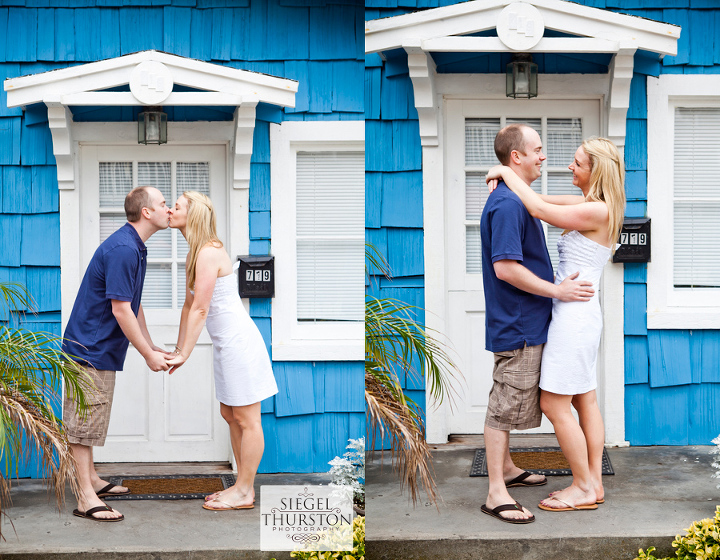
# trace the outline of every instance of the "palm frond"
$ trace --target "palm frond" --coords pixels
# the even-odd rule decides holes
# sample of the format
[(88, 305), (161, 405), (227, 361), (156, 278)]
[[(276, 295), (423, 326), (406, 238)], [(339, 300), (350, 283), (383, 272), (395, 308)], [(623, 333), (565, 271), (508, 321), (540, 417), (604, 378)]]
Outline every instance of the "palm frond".
[(438, 404), (447, 399), (452, 410), (456, 390), (452, 382), (459, 373), (449, 349), (449, 343), (440, 342), (440, 333), (422, 324), (415, 318), (420, 308), (389, 298), (380, 299), (366, 295), (365, 336), (365, 348), (366, 364), (382, 364), (382, 368), (389, 371), (400, 371), (404, 374), (414, 375), (427, 380), (428, 389), (433, 400)]
[(423, 487), (430, 500), (437, 504), (437, 494), (431, 461), (432, 457), (425, 436), (425, 429), (421, 409), (403, 392), (400, 376), (416, 375), (427, 380), (429, 394), (436, 405), (447, 399), (452, 409), (455, 390), (451, 381), (458, 372), (447, 346), (436, 338), (440, 335), (416, 319), (420, 308), (392, 299), (366, 296), (365, 337), (365, 371), (367, 415), (369, 427), (373, 433), (373, 448), (375, 436), (379, 432), (381, 438), (388, 437), (391, 442), (391, 458), (399, 475), (402, 486), (408, 486), (414, 505), (419, 497), (419, 486)]
[[(82, 416), (87, 415), (88, 405), (87, 395), (97, 390), (92, 380), (78, 364), (60, 348), (62, 339), (52, 334), (0, 325), (0, 462), (4, 467), (5, 475), (0, 474), (0, 519), (10, 502), (10, 485), (14, 467), (16, 475), (20, 463), (29, 459), (32, 449), (36, 450), (41, 460), (41, 472), (49, 487), (54, 488), (58, 508), (64, 503), (64, 490), (67, 482), (76, 495), (79, 491), (75, 474), (75, 462), (60, 418), (54, 412), (61, 409), (60, 388), (63, 383)], [(0, 284), (0, 305), (8, 308), (11, 323), (16, 323), (13, 316), (25, 308), (32, 312), (34, 304), (32, 298), (20, 284)], [(0, 529), (0, 539), (4, 538)]]

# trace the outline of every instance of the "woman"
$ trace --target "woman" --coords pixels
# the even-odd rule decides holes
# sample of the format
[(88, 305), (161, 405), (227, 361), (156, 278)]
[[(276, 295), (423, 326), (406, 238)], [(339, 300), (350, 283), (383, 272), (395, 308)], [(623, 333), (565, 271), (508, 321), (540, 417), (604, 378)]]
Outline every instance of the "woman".
[(215, 212), (209, 197), (194, 191), (185, 191), (171, 211), (169, 226), (180, 230), (190, 246), (186, 260), (186, 298), (182, 311), (178, 339), (173, 356), (167, 358), (171, 374), (187, 361), (205, 324), (214, 346), (214, 371), (216, 396), (220, 402), (221, 414), (229, 425), (231, 442), (238, 470), (237, 482), (231, 487), (208, 496), (203, 507), (210, 510), (250, 509), (254, 507), (254, 478), (263, 453), (264, 441), (261, 423), (261, 401), (278, 392), (263, 338), (243, 306), (238, 294), (236, 278), (231, 260), (217, 236)]
[[(557, 438), (574, 475), (572, 484), (541, 502), (539, 508), (550, 511), (570, 511), (582, 509), (597, 509), (597, 504), (605, 502), (601, 476), (604, 441), (604, 427), (596, 396), (596, 362), (602, 327), (602, 319), (597, 290), (602, 270), (613, 250), (622, 224), (625, 202), (624, 187), (624, 169), (617, 148), (607, 139), (594, 137), (585, 141), (577, 150), (569, 168), (573, 173), (573, 184), (582, 190), (583, 196), (539, 196), (507, 166), (495, 166), (488, 174), (488, 182), (501, 178), (512, 191), (517, 194), (532, 216), (566, 230), (557, 243), (560, 260), (555, 282), (559, 283), (569, 275), (579, 271), (578, 280), (591, 280), (596, 291), (590, 302), (564, 302), (553, 300), (552, 318), (542, 359), (540, 384), (541, 394), (541, 409), (553, 424)], [(571, 405), (577, 410), (580, 421), (576, 421), (571, 412)]]

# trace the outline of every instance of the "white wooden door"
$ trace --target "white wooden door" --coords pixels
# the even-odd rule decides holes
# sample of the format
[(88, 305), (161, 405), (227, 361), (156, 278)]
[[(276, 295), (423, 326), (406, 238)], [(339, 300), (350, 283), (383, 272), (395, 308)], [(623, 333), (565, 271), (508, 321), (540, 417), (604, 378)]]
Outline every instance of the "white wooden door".
[[(96, 448), (95, 460), (101, 462), (221, 461), (229, 458), (229, 434), (215, 398), (212, 367), (212, 344), (204, 330), (188, 362), (171, 376), (164, 372), (151, 372), (141, 355), (131, 345), (122, 371), (118, 372), (108, 436), (105, 446)], [(209, 195), (218, 211), (218, 232), (221, 239), (226, 240), (226, 146), (81, 146), (81, 257), (86, 268), (97, 246), (126, 221), (123, 207), (124, 197), (131, 188), (146, 185), (159, 187), (170, 207), (184, 190), (196, 190)], [(170, 350), (176, 343), (181, 309), (184, 299), (186, 242), (178, 230), (168, 229), (156, 233), (147, 241), (148, 263), (142, 301), (148, 327), (154, 342)]]
[[(457, 406), (449, 421), (449, 432), (459, 434), (482, 433), (489, 394), (492, 384), (493, 354), (485, 350), (485, 306), (481, 266), (480, 221), (483, 207), (488, 195), (484, 177), (489, 168), (497, 164), (493, 146), (496, 133), (505, 125), (515, 122), (527, 123), (538, 131), (543, 141), (543, 149), (547, 159), (543, 165), (542, 176), (531, 185), (539, 192), (550, 194), (579, 194), (579, 190), (572, 185), (572, 173), (566, 168), (572, 161), (575, 151), (583, 139), (599, 133), (600, 101), (554, 100), (534, 100), (526, 101), (512, 100), (481, 101), (477, 100), (451, 100), (447, 102), (446, 197), (446, 249), (448, 254), (446, 276), (448, 291), (446, 296), (448, 335), (460, 357), (460, 366), (466, 382), (459, 390)], [(546, 236), (554, 270), (557, 264), (556, 242), (562, 231), (546, 225)], [(543, 416), (543, 425), (527, 432), (552, 433), (552, 424)]]

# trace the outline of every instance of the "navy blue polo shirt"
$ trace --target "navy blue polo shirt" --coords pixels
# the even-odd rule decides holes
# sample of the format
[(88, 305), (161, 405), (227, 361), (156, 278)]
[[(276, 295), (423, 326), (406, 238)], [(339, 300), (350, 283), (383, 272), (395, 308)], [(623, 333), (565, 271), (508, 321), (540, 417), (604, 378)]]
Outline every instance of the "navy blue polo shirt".
[(518, 197), (501, 181), (496, 189), (491, 193), (484, 208), (481, 220), (482, 267), (486, 307), (486, 349), (493, 352), (501, 352), (545, 343), (552, 310), (552, 299), (531, 294), (518, 289), (506, 282), (498, 279), (492, 264), (500, 260), (516, 260), (540, 278), (552, 282), (554, 277), (541, 222), (530, 215)]
[(136, 316), (139, 310), (147, 263), (147, 249), (134, 227), (127, 223), (103, 241), (95, 252), (85, 273), (64, 335), (63, 350), (75, 358), (78, 362), (89, 364), (100, 370), (122, 370), (129, 343), (112, 313), (112, 300), (131, 302), (131, 307)]

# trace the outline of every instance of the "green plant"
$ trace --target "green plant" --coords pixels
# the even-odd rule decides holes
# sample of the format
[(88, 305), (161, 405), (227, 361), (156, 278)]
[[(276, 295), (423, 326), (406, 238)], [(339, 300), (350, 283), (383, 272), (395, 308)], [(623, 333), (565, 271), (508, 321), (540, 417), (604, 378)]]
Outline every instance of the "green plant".
[[(717, 506), (714, 518), (709, 518), (694, 522), (686, 531), (686, 536), (677, 535), (671, 546), (676, 549), (676, 559), (681, 560), (713, 560), (720, 559), (720, 506)], [(655, 551), (655, 547), (649, 547), (646, 553), (641, 548), (635, 560), (674, 560), (670, 557), (657, 558), (651, 554)]]
[(69, 482), (74, 493), (79, 491), (75, 477), (75, 463), (60, 419), (53, 410), (60, 409), (59, 395), (55, 388), (64, 380), (67, 389), (71, 390), (81, 414), (85, 414), (88, 407), (85, 394), (94, 389), (90, 378), (60, 349), (61, 339), (49, 333), (33, 332), (17, 327), (19, 316), (18, 309), (33, 309), (35, 303), (22, 285), (11, 283), (0, 283), (0, 317), (7, 317), (6, 323), (0, 323), (0, 458), (3, 468), (0, 472), (0, 515), (10, 503), (10, 489), (13, 470), (17, 475), (20, 462), (29, 458), (31, 449), (36, 449), (41, 459), (41, 469), (48, 486), (54, 488), (58, 508), (64, 501), (65, 484)]
[[(389, 298), (381, 299), (366, 295), (365, 313), (365, 394), (369, 429), (375, 436), (379, 431), (381, 438), (389, 437), (391, 441), (391, 458), (400, 476), (401, 484), (409, 488), (413, 503), (417, 502), (419, 486), (423, 486), (430, 500), (437, 501), (436, 490), (430, 459), (432, 454), (426, 440), (422, 412), (419, 406), (404, 393), (400, 380), (401, 376), (414, 375), (426, 380), (429, 396), (436, 405), (448, 397), (452, 408), (452, 387), (450, 380), (458, 370), (444, 344), (439, 341), (439, 335), (416, 318), (420, 308)], [(375, 248), (367, 245), (366, 258), (370, 265), (387, 278), (391, 278), (388, 264)]]
[(353, 532), (353, 551), (295, 551), (290, 554), (292, 558), (296, 558), (302, 560), (364, 560), (365, 554), (365, 517), (359, 516), (353, 520), (352, 530)]

